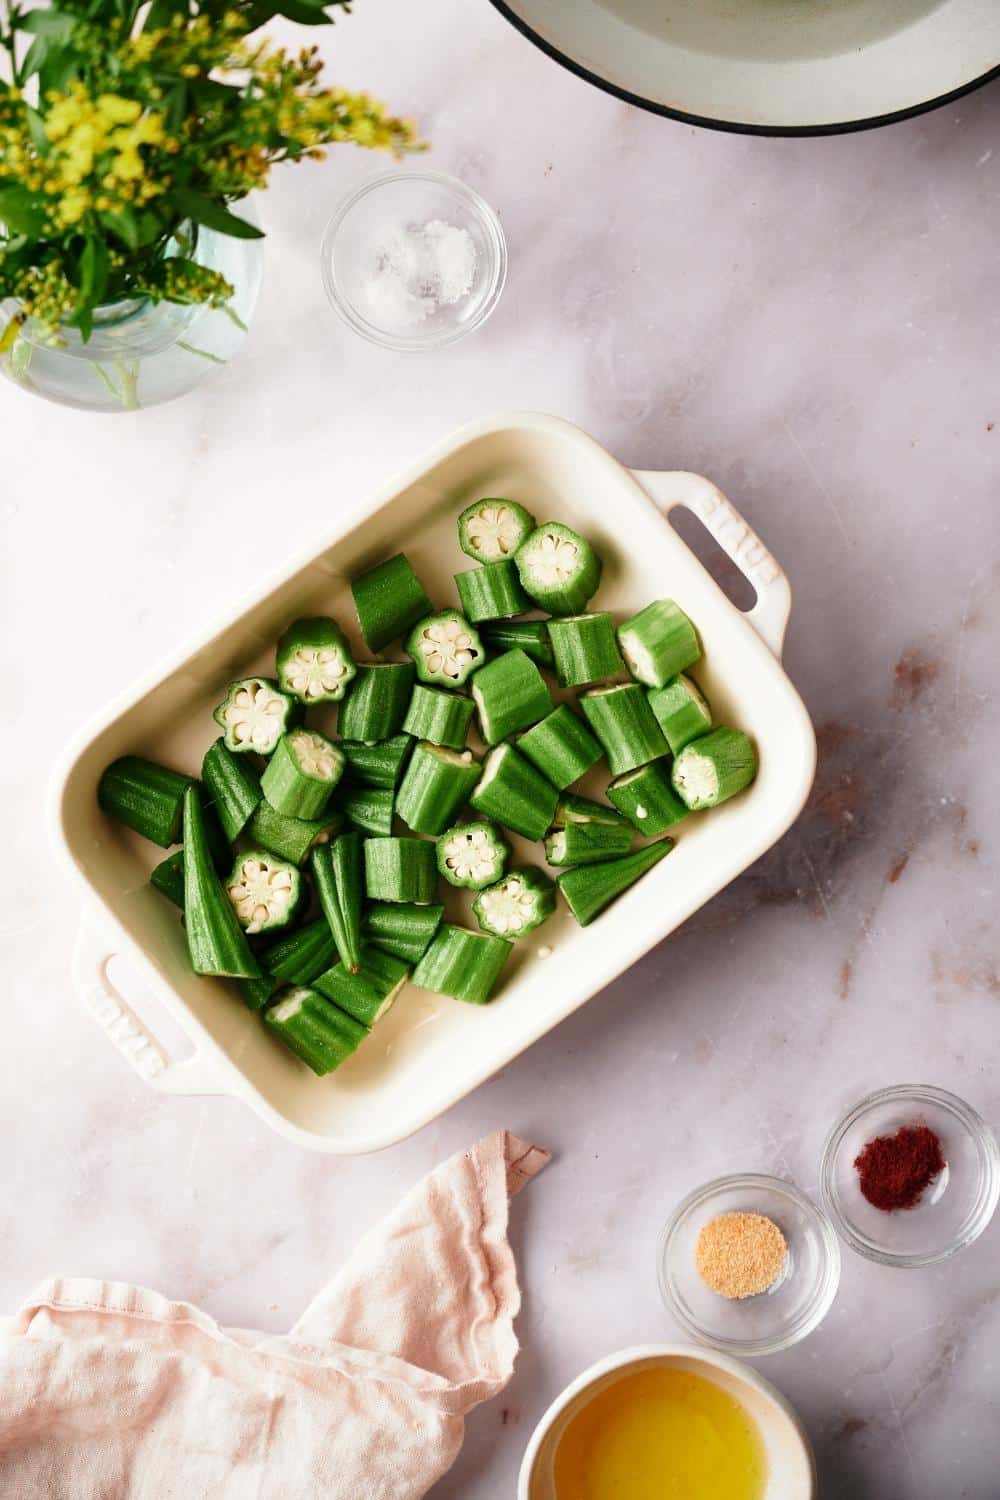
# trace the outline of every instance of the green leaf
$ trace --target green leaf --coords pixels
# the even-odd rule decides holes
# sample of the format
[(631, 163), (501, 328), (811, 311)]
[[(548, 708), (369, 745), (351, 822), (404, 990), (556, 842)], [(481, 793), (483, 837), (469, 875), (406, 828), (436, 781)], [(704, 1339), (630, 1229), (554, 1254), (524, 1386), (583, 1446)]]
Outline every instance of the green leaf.
[(263, 237), (262, 231), (244, 219), (232, 214), (223, 206), (204, 194), (190, 188), (175, 187), (171, 195), (172, 201), (181, 213), (208, 228), (220, 233), (243, 239), (253, 239)]
[(45, 221), (44, 211), (40, 202), (26, 187), (16, 185), (0, 189), (0, 219), (17, 233), (36, 238), (41, 235)]
[(54, 9), (37, 9), (30, 12), (19, 15), (17, 22), (17, 29), (37, 36), (53, 36), (62, 39), (67, 39), (76, 24), (76, 17)]
[(99, 217), (101, 224), (125, 244), (127, 248), (134, 251), (138, 246), (138, 228), (134, 211), (129, 206), (118, 211), (100, 212)]
[(109, 259), (106, 241), (92, 236), (88, 236), (80, 260), (80, 305), (96, 306), (104, 299), (108, 281)]
[(42, 156), (48, 155), (52, 145), (46, 134), (43, 118), (39, 111), (30, 105), (25, 105), (30, 137), (36, 150)]

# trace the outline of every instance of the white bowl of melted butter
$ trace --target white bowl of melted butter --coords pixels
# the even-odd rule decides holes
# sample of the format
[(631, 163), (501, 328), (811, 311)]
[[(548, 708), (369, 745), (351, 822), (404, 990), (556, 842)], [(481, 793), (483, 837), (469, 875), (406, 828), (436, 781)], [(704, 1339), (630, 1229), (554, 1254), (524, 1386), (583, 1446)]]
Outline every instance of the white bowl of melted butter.
[(786, 1399), (753, 1369), (724, 1354), (683, 1344), (636, 1346), (612, 1355), (585, 1370), (550, 1406), (529, 1441), (519, 1476), (518, 1500), (620, 1500), (621, 1496), (701, 1494), (714, 1500), (815, 1500), (817, 1491), (814, 1457), (801, 1421)]

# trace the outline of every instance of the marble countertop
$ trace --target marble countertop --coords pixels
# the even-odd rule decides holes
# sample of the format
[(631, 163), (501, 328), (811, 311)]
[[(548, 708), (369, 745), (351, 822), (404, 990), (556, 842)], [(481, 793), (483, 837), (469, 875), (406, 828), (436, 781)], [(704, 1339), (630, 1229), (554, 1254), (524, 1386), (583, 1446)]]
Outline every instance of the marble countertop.
[[(0, 1305), (11, 1309), (49, 1271), (139, 1280), (237, 1325), (285, 1328), (365, 1226), (437, 1160), (501, 1124), (550, 1148), (556, 1160), (514, 1209), (514, 1234), (525, 1294), (518, 1370), (504, 1398), (473, 1415), (464, 1452), (434, 1500), (491, 1500), (510, 1494), (526, 1437), (549, 1400), (582, 1366), (622, 1345), (676, 1336), (655, 1290), (654, 1239), (677, 1197), (711, 1175), (744, 1168), (784, 1173), (815, 1193), (821, 1142), (835, 1115), (873, 1086), (924, 1079), (953, 1089), (999, 1121), (997, 895), (1000, 402), (996, 232), (1000, 87), (873, 136), (774, 142), (712, 134), (648, 116), (591, 90), (530, 47), (484, 2), (457, 10), (445, 0), (364, 0), (324, 41), (341, 82), (366, 86), (416, 116), (440, 167), (466, 178), (498, 208), (510, 242), (510, 282), (494, 319), (468, 342), (433, 356), (390, 354), (361, 343), (327, 309), (317, 269), (318, 239), (333, 202), (380, 164), (350, 150), (280, 175), (267, 201), (269, 275), (245, 354), (192, 397), (140, 415), (95, 419), (1, 388), (5, 750), (4, 1043), (0, 1053), (0, 1115), (8, 1145), (0, 1226)], [(141, 1084), (73, 1001), (68, 972), (78, 913), (45, 843), (43, 801), (51, 761), (88, 713), (262, 572), (259, 536), (290, 554), (463, 419), (513, 407), (552, 410), (579, 422), (630, 465), (701, 470), (726, 489), (788, 570), (796, 596), (785, 660), (819, 727), (821, 766), (807, 812), (777, 848), (621, 980), (434, 1126), (374, 1159), (328, 1160), (287, 1145), (236, 1102), (161, 1098)], [(999, 1224), (954, 1262), (923, 1273), (890, 1272), (846, 1254), (840, 1295), (824, 1327), (796, 1349), (759, 1363), (800, 1408), (818, 1451), (824, 1500), (996, 1500), (1000, 1459), (995, 1353), (1000, 1332)]]

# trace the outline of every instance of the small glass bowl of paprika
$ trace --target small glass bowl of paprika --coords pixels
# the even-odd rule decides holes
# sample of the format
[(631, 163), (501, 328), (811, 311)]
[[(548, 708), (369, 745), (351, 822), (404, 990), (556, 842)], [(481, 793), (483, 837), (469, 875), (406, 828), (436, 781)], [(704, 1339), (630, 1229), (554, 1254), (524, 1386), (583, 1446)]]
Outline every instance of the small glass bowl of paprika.
[(927, 1084), (885, 1088), (860, 1101), (839, 1121), (829, 1135), (820, 1166), (823, 1204), (843, 1241), (860, 1254), (883, 1265), (912, 1268), (936, 1264), (974, 1241), (990, 1223), (1000, 1196), (1000, 1150), (989, 1126), (973, 1108), (952, 1093)]

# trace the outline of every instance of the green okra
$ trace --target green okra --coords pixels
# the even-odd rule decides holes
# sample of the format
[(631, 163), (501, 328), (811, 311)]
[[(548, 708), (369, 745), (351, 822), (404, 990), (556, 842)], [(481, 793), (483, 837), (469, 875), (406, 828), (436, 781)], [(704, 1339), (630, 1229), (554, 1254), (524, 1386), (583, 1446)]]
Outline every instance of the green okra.
[(248, 935), (284, 929), (289, 925), (299, 910), (303, 894), (300, 872), (296, 866), (263, 850), (254, 849), (237, 854), (225, 885), (226, 893), (240, 925)]
[[(405, 554), (399, 553), (369, 570), (352, 581), (351, 590), (362, 634), (370, 650), (376, 653), (409, 630), (420, 618), (430, 613), (431, 603)], [(351, 730), (350, 737), (366, 737)]]
[(668, 837), (644, 846), (620, 858), (589, 865), (581, 865), (565, 871), (558, 876), (557, 885), (571, 912), (581, 926), (586, 926), (613, 901), (672, 850), (673, 842)]
[(363, 899), (363, 884), (361, 838), (355, 831), (342, 834), (333, 843), (314, 850), (310, 862), (317, 895), (342, 963), (349, 973), (357, 973), (361, 962), (361, 918)]
[(607, 611), (566, 616), (547, 622), (553, 649), (558, 680), (563, 687), (579, 686), (600, 681), (625, 671), (617, 643), (612, 616)]
[(99, 781), (97, 799), (102, 811), (165, 849), (178, 842), (181, 835), (185, 795), (189, 788), (198, 785), (192, 777), (136, 756), (127, 755), (115, 760), (104, 771)]
[(405, 733), (419, 739), (447, 748), (459, 750), (465, 747), (475, 706), (471, 698), (417, 683), (414, 687), (403, 726)]
[(757, 757), (753, 743), (744, 732), (727, 727), (719, 727), (687, 745), (674, 760), (672, 774), (673, 788), (688, 809), (697, 810), (716, 806), (741, 791), (754, 780), (757, 769)]
[(345, 758), (345, 780), (365, 786), (393, 790), (401, 778), (406, 761), (412, 748), (413, 741), (408, 733), (399, 733), (384, 741), (373, 744), (355, 740), (340, 740), (338, 744)]
[(594, 688), (580, 695), (579, 703), (594, 733), (602, 745), (613, 775), (617, 776), (668, 753), (669, 747), (642, 688), (635, 682), (607, 687)]
[(535, 519), (520, 503), (502, 498), (488, 497), (476, 502), (463, 510), (458, 519), (459, 544), (463, 552), (484, 564), (511, 558), (521, 543), (535, 527)]
[(501, 937), (449, 924), (443, 924), (413, 972), (412, 981), (416, 986), (472, 1004), (488, 1003), (500, 973), (512, 950), (512, 943)]
[(502, 743), (489, 752), (482, 765), (482, 773), (469, 800), (474, 809), (502, 826), (529, 839), (541, 839), (552, 823), (559, 793), (536, 768), (509, 743)]
[(327, 920), (322, 916), (289, 933), (283, 933), (258, 953), (258, 961), (263, 972), (261, 979), (244, 980), (242, 987), (244, 1001), (250, 1009), (260, 1010), (284, 984), (307, 985), (337, 961), (337, 951)]
[(478, 633), (464, 616), (455, 610), (447, 610), (421, 619), (407, 637), (406, 649), (413, 661), (418, 679), (424, 683), (454, 688), (462, 686), (485, 662), (485, 651)]
[(291, 694), (304, 705), (341, 700), (357, 671), (346, 637), (336, 621), (327, 616), (296, 620), (283, 634), (277, 643), (276, 660), (277, 680), (282, 691)]
[(455, 574), (454, 578), (465, 617), (474, 624), (484, 621), (506, 619), (526, 612), (532, 608), (532, 603), (521, 586), (517, 567), (512, 559), (507, 558)]
[(342, 739), (373, 743), (387, 740), (396, 735), (402, 726), (415, 676), (413, 662), (359, 664), (356, 676), (338, 710), (338, 733)]
[(661, 599), (651, 603), (619, 627), (618, 640), (628, 668), (634, 678), (651, 688), (658, 688), (700, 659), (701, 649), (696, 630), (688, 617), (672, 599)]
[(183, 910), (184, 902), (184, 876), (183, 847), (179, 847), (155, 866), (150, 875), (150, 883), (170, 900), (174, 905)]
[(214, 867), (206, 830), (205, 814), (196, 788), (192, 786), (185, 792), (183, 817), (185, 929), (191, 966), (197, 974), (243, 978), (260, 978), (260, 968), (251, 951), (225, 888)]
[(604, 803), (575, 794), (566, 792), (558, 799), (555, 816), (552, 821), (554, 827), (566, 827), (570, 822), (584, 821), (595, 821), (619, 825), (623, 820), (622, 813)]
[(566, 704), (561, 704), (537, 724), (517, 738), (517, 747), (546, 777), (559, 790), (563, 790), (581, 777), (601, 759), (603, 753), (599, 741)]
[(513, 649), (494, 659), (478, 672), (471, 685), (471, 694), (478, 711), (481, 733), (487, 744), (493, 745), (513, 734), (536, 723), (551, 712), (553, 705), (549, 690), (536, 664), (521, 649)]
[(532, 531), (519, 547), (515, 557), (523, 588), (533, 600), (554, 615), (573, 615), (583, 610), (597, 589), (601, 573), (601, 561), (589, 543), (572, 529), (556, 522), (548, 522)]
[(202, 780), (212, 798), (214, 807), (227, 839), (232, 843), (240, 836), (263, 798), (260, 779), (244, 757), (238, 756), (227, 747), (224, 737), (219, 737), (205, 754), (202, 767)]
[(470, 795), (479, 778), (480, 765), (469, 750), (459, 752), (425, 742), (419, 742), (415, 747), (397, 796), (396, 811), (413, 832), (437, 836), (451, 823)]
[(544, 922), (555, 910), (555, 884), (534, 866), (511, 871), (496, 883), (480, 892), (473, 902), (473, 912), (482, 931), (510, 940), (526, 936)]
[(288, 817), (314, 819), (321, 816), (343, 772), (345, 757), (339, 747), (315, 730), (297, 728), (281, 738), (261, 778), (261, 786), (268, 803), (278, 812)]
[(388, 1012), (406, 983), (410, 972), (407, 964), (402, 960), (373, 946), (366, 946), (362, 951), (358, 967), (352, 971), (342, 962), (317, 977), (313, 983), (313, 988), (355, 1020), (370, 1028)]
[(656, 837), (678, 822), (687, 815), (688, 809), (674, 791), (665, 758), (649, 763), (613, 780), (607, 788), (608, 798), (639, 832), (648, 837)]
[(400, 902), (373, 901), (368, 904), (364, 912), (363, 925), (364, 934), (370, 943), (413, 966), (426, 950), (442, 919), (444, 908), (442, 904), (418, 905)]
[(687, 744), (708, 732), (713, 724), (709, 703), (694, 680), (685, 674), (680, 674), (660, 688), (649, 690), (647, 696), (654, 714), (675, 757)]
[(260, 677), (239, 679), (229, 685), (225, 700), (214, 709), (213, 717), (223, 731), (226, 747), (235, 753), (253, 752), (265, 756), (272, 754), (282, 736), (298, 722), (301, 716), (301, 707), (293, 696), (281, 691), (276, 681)]
[(550, 668), (554, 667), (554, 657), (546, 621), (532, 620), (528, 621), (501, 621), (484, 623), (480, 633), (487, 650), (495, 655), (514, 649), (521, 649), (539, 665)]
[(344, 826), (344, 814), (338, 807), (328, 806), (320, 817), (313, 819), (304, 819), (289, 817), (277, 812), (266, 800), (261, 802), (249, 821), (246, 832), (252, 843), (299, 866), (303, 864), (314, 847), (326, 843)]
[(564, 828), (554, 830), (545, 837), (546, 858), (549, 865), (555, 867), (567, 867), (585, 864), (591, 864), (618, 857), (629, 852), (633, 838), (633, 829), (626, 823), (616, 824), (592, 821), (569, 822)]
[(352, 1055), (369, 1034), (368, 1028), (345, 1013), (310, 986), (294, 986), (280, 992), (264, 1012), (263, 1021), (280, 1039), (291, 1050), (320, 1077), (332, 1072)]
[(363, 845), (365, 893), (368, 900), (424, 905), (432, 903), (437, 885), (437, 874), (434, 843), (417, 838), (403, 837), (367, 838)]
[(343, 789), (338, 795), (338, 803), (343, 813), (354, 827), (369, 835), (385, 837), (391, 834), (395, 809), (396, 795), (392, 789), (363, 786), (349, 787)]
[(450, 827), (437, 840), (437, 864), (440, 874), (450, 885), (460, 888), (479, 890), (495, 881), (502, 875), (509, 852), (508, 846), (490, 822), (479, 821)]

